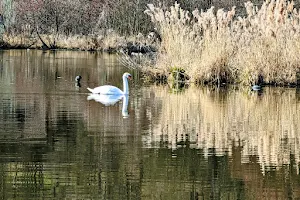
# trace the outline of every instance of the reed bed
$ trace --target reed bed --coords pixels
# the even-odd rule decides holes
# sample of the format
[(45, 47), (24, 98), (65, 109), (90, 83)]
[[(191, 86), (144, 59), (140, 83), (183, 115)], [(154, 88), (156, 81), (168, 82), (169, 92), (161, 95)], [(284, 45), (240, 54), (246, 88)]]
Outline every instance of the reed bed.
[(200, 10), (195, 10), (191, 13), (182, 9), (178, 3), (171, 7), (168, 12), (163, 9), (150, 4), (145, 12), (150, 16), (152, 21), (161, 35), (162, 41), (157, 59), (156, 65), (152, 67), (160, 71), (168, 76), (175, 69), (181, 68), (191, 79), (191, 81), (205, 83), (240, 83), (249, 85), (254, 84), (297, 84), (299, 71), (300, 35), (300, 11), (294, 8), (294, 4), (285, 0), (268, 0), (263, 3), (261, 7), (254, 6), (252, 2), (245, 3), (246, 16), (240, 16), (236, 15), (235, 7), (228, 11), (221, 9), (216, 10), (212, 7), (206, 11)]
[(300, 140), (299, 129), (299, 95), (296, 89), (270, 88), (266, 88), (262, 96), (254, 92), (247, 92), (242, 89), (226, 91), (213, 90), (209, 88), (200, 89), (191, 87), (182, 94), (169, 94), (168, 89), (157, 88), (153, 87), (149, 93), (155, 92), (155, 98), (161, 101), (161, 105), (162, 115), (152, 122), (154, 128), (149, 139), (149, 143), (151, 147), (156, 145), (165, 144), (170, 148), (176, 149), (180, 145), (188, 145), (193, 148), (203, 149), (207, 157), (210, 149), (215, 149), (217, 155), (221, 155), (228, 154), (232, 157), (232, 150), (237, 146), (242, 146), (242, 163), (249, 163), (250, 156), (257, 156), (263, 172), (269, 167), (278, 166), (291, 163), (294, 158), (298, 166), (300, 162), (299, 146)]

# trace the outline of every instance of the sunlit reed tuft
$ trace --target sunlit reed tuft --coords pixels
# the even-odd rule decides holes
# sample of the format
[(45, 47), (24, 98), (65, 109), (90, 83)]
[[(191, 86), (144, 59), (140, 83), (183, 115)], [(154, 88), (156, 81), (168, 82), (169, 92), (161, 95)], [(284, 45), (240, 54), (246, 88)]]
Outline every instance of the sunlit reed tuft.
[(216, 10), (212, 7), (206, 11), (200, 10), (195, 10), (191, 13), (180, 8), (178, 2), (167, 11), (149, 4), (145, 13), (149, 15), (161, 34), (162, 41), (160, 51), (157, 59), (156, 68), (166, 73), (171, 72), (173, 67), (180, 67), (185, 69), (187, 74), (193, 79), (190, 80), (207, 83), (236, 82), (247, 84), (263, 83), (270, 84), (293, 84), (297, 83), (297, 74), (299, 70), (300, 37), (300, 15), (299, 10), (295, 9), (293, 2), (288, 2), (284, 0), (273, 0), (264, 2), (261, 7), (254, 6), (252, 2), (245, 3), (246, 15), (242, 17), (236, 15), (234, 6), (229, 12), (222, 9)]

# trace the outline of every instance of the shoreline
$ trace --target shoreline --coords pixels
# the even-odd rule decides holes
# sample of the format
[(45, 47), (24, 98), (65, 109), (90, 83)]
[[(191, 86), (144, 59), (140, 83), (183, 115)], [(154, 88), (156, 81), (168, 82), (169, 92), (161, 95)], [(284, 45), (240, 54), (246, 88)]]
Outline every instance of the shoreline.
[(125, 36), (120, 36), (113, 32), (110, 36), (94, 35), (73, 35), (69, 36), (63, 35), (50, 35), (32, 36), (30, 37), (22, 35), (12, 35), (4, 34), (2, 41), (0, 44), (0, 48), (5, 50), (10, 49), (26, 49), (49, 50), (59, 50), (82, 51), (95, 51), (111, 53), (125, 52), (129, 55), (136, 53), (143, 53), (156, 52), (157, 48), (156, 44), (151, 43), (147, 37), (142, 35), (132, 36), (126, 38)]
[[(237, 83), (231, 83), (221, 82), (220, 84), (208, 83), (203, 83), (195, 81), (191, 81), (189, 77), (182, 76), (177, 80), (174, 78), (172, 73), (156, 69), (150, 68), (143, 69), (126, 67), (126, 64), (123, 64), (125, 67), (139, 71), (142, 75), (143, 83), (160, 84), (165, 84), (170, 86), (170, 88), (174, 88), (175, 85), (180, 86), (177, 89), (181, 90), (182, 88), (189, 87), (192, 85), (200, 86), (215, 87), (219, 88), (236, 87), (249, 87), (249, 85), (245, 85)], [(75, 49), (61, 48), (53, 49), (31, 48), (24, 48), (20, 47), (18, 48), (0, 48), (0, 50), (29, 50), (52, 51), (80, 51), (95, 52), (113, 54), (118, 54), (121, 49), (113, 49), (112, 51), (108, 50), (91, 50)], [(295, 88), (299, 88), (300, 84), (299, 83), (295, 84), (288, 84), (268, 83), (263, 83), (258, 85), (261, 86), (261, 91), (265, 87), (274, 87)], [(131, 59), (136, 56), (131, 57), (124, 53), (120, 56), (126, 56), (126, 59)], [(141, 54), (136, 57), (145, 55)]]
[[(300, 0), (295, 1), (278, 0), (268, 1), (264, 0), (242, 1), (235, 0), (230, 2), (202, 1), (196, 3), (192, 1), (177, 2), (167, 1), (165, 5), (157, 4), (141, 1), (138, 7), (132, 7), (131, 2), (126, 1), (122, 4), (102, 5), (93, 1), (88, 3), (80, 2), (76, 3), (59, 1), (52, 5), (41, 1), (33, 8), (25, 7), (29, 5), (21, 1), (9, 1), (2, 5), (7, 9), (3, 16), (0, 12), (0, 49), (30, 49), (53, 50), (86, 51), (93, 51), (119, 54), (124, 65), (130, 69), (140, 70), (148, 81), (157, 81), (172, 82), (181, 81), (207, 85), (237, 84), (246, 85), (300, 85)], [(55, 16), (50, 8), (59, 11)], [(74, 13), (71, 8), (79, 11)], [(126, 4), (130, 9), (124, 9)]]

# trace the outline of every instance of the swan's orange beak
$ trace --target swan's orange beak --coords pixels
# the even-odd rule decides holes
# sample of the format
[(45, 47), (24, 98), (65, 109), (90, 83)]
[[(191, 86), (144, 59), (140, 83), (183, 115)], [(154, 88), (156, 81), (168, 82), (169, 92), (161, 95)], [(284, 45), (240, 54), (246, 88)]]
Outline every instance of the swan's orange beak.
[(131, 80), (132, 78), (132, 76), (130, 75), (128, 75), (128, 79)]

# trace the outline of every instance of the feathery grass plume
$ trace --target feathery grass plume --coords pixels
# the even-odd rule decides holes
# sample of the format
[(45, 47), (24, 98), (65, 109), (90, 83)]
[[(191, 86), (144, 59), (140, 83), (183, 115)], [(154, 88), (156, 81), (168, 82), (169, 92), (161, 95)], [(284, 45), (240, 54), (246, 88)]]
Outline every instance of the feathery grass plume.
[(162, 41), (159, 53), (157, 59), (156, 68), (167, 74), (170, 72), (172, 66), (177, 66), (184, 69), (187, 74), (194, 80), (205, 83), (238, 82), (245, 84), (263, 83), (270, 84), (293, 84), (297, 83), (297, 78), (296, 74), (299, 73), (300, 51), (300, 14), (298, 10), (294, 9), (294, 3), (284, 0), (273, 0), (269, 1), (265, 1), (260, 8), (256, 6), (250, 1), (245, 3), (246, 13), (245, 17), (235, 16), (235, 6), (231, 10), (226, 12), (222, 9), (215, 11), (213, 6), (206, 11), (193, 10), (192, 14), (180, 8), (178, 3), (171, 7), (169, 11), (165, 11), (150, 4), (145, 12), (151, 19), (161, 34)]
[(261, 8), (254, 7), (251, 2), (246, 3), (245, 5), (247, 9), (247, 17), (238, 20), (236, 25), (241, 33), (240, 39), (236, 41), (239, 50), (233, 60), (240, 73), (239, 75), (240, 81), (247, 84), (251, 84), (260, 82), (262, 77), (264, 83), (271, 84), (293, 84), (297, 83), (297, 79), (296, 75), (299, 69), (299, 60), (300, 47), (299, 49), (300, 40), (299, 11), (293, 8), (293, 2), (288, 2), (284, 0), (274, 0), (264, 2)]
[(233, 75), (228, 67), (228, 58), (233, 52), (233, 45), (230, 37), (230, 33), (228, 28), (231, 23), (235, 13), (235, 7), (233, 7), (231, 11), (226, 12), (220, 8), (215, 15), (214, 6), (206, 11), (207, 12), (196, 10), (191, 13), (180, 8), (179, 4), (175, 2), (175, 5), (170, 8), (170, 11), (164, 11), (149, 4), (146, 12), (157, 27), (161, 34), (162, 41), (160, 51), (157, 62), (157, 68), (167, 73), (170, 72), (171, 66), (177, 66), (184, 69), (188, 76), (206, 82), (220, 82), (220, 81), (232, 79)]

